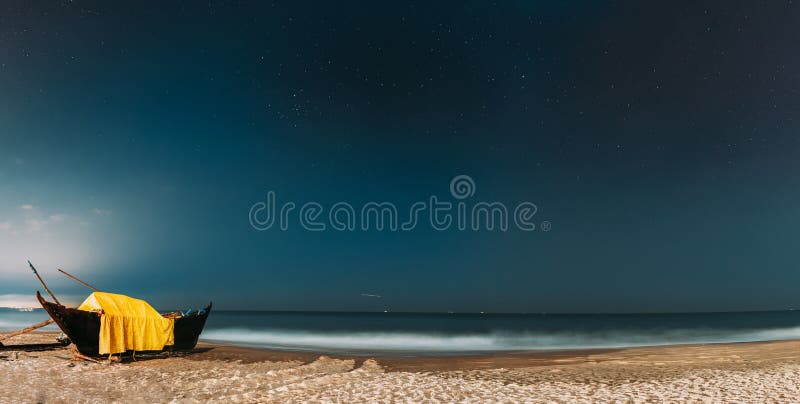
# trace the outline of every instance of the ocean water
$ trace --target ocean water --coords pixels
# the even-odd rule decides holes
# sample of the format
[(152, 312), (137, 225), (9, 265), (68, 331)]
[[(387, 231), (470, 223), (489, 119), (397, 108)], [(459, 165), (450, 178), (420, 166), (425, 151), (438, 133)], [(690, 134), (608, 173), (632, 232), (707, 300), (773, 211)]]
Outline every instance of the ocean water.
[[(239, 311), (213, 311), (200, 340), (245, 346), (289, 350), (329, 352), (329, 353), (418, 355), (479, 353), (484, 352), (600, 348), (696, 343), (741, 342), (790, 339), (800, 339), (800, 311), (724, 313), (626, 314), (479, 314), (377, 313), (286, 312)], [(0, 309), (0, 331), (21, 328), (47, 318), (43, 310), (22, 312), (11, 309)]]
[(211, 341), (249, 346), (293, 350), (305, 350), (341, 353), (454, 354), (505, 351), (604, 348), (692, 343), (738, 342), (800, 338), (800, 311), (674, 314), (471, 314), (367, 313), (225, 312), (212, 314), (202, 338)]
[[(4, 308), (0, 308), (0, 332), (11, 331), (21, 329), (39, 322), (49, 319), (49, 317), (43, 309), (39, 308), (29, 312), (17, 309)], [(57, 326), (52, 324), (40, 329), (45, 330), (54, 331), (58, 330)]]

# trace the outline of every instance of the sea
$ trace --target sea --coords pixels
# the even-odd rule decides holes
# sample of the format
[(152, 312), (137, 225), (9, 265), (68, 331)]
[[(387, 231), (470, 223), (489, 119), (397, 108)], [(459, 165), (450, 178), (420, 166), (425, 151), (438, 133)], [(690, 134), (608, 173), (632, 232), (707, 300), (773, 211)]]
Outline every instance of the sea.
[[(522, 314), (466, 313), (318, 312), (215, 311), (209, 317), (201, 340), (233, 345), (293, 351), (307, 351), (361, 355), (376, 355), (418, 356), (523, 351), (543, 351), (706, 343), (718, 343), (800, 339), (800, 311), (643, 314)], [(28, 311), (0, 308), (0, 331), (19, 329), (46, 319), (47, 315), (41, 308)], [(50, 325), (44, 330), (57, 330), (56, 326)]]

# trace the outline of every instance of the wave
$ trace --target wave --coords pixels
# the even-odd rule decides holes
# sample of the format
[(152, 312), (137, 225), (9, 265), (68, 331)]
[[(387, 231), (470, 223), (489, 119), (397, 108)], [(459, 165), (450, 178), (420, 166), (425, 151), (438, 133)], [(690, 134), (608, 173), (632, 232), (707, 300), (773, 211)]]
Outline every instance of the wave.
[(255, 330), (243, 328), (209, 329), (203, 333), (202, 339), (207, 341), (265, 348), (357, 353), (379, 352), (456, 353), (503, 351), (609, 348), (700, 343), (748, 342), (774, 340), (800, 339), (800, 327), (739, 330), (711, 329), (679, 329), (666, 331), (628, 330), (623, 331), (593, 332), (505, 332), (501, 331), (479, 334), (456, 334), (416, 332), (318, 332), (290, 330)]

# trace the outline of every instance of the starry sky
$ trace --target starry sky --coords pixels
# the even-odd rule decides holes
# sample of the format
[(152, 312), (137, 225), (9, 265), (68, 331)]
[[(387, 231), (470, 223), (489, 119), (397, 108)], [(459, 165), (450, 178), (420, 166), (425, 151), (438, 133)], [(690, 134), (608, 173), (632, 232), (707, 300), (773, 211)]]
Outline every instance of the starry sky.
[[(212, 300), (223, 309), (562, 312), (698, 311), (800, 308), (800, 207), (800, 123), (795, 120), (800, 107), (800, 8), (790, 1), (641, 2), (637, 1), (371, 2), (44, 2), (8, 1), (0, 5), (0, 303), (27, 299), (38, 287), (24, 260), (31, 259), (57, 294), (78, 302), (88, 292), (54, 271), (59, 266), (99, 287), (148, 299), (158, 308), (198, 306)], [(318, 203), (388, 201), (404, 207), (435, 194), (447, 198), (452, 177), (468, 174), (476, 183), (474, 200), (536, 203), (536, 221), (552, 222), (552, 231), (357, 231), (253, 230), (247, 217), (251, 206), (273, 190), (281, 200)]]

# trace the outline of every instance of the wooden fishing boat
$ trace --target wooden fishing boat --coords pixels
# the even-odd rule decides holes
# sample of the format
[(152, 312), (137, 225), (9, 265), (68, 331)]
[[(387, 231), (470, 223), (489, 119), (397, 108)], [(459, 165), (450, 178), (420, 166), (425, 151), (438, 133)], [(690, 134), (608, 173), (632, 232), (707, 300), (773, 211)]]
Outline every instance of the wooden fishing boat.
[[(66, 307), (60, 304), (47, 302), (37, 290), (36, 297), (42, 306), (58, 326), (75, 345), (81, 354), (89, 356), (98, 356), (100, 326), (100, 313), (75, 309)], [(193, 349), (196, 345), (212, 307), (210, 303), (203, 311), (197, 311), (186, 315), (174, 316), (174, 345), (164, 347), (164, 351), (187, 350)]]

